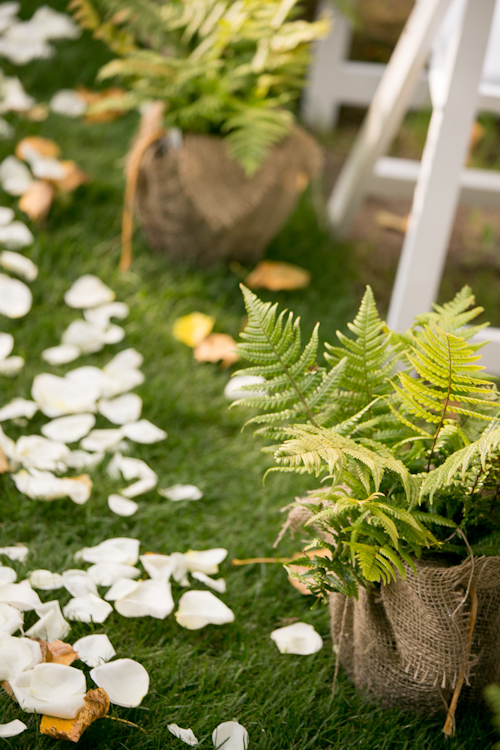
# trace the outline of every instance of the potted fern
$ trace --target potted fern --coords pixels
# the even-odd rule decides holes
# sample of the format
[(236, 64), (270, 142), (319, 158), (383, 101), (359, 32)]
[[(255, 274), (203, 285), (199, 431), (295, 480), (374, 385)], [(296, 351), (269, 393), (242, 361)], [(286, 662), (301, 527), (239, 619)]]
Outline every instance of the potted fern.
[(296, 125), (292, 109), (302, 87), (309, 58), (308, 45), (329, 31), (326, 17), (312, 23), (298, 18), (297, 0), (255, 0), (248, 2), (204, 0), (200, 2), (141, 0), (131, 0), (124, 6), (121, 0), (72, 0), (71, 6), (82, 27), (89, 28), (119, 56), (99, 71), (101, 80), (118, 76), (127, 86), (126, 96), (101, 102), (97, 109), (132, 109), (153, 101), (163, 103), (154, 127), (147, 126), (138, 146), (137, 171), (128, 179), (137, 183), (136, 206), (150, 245), (178, 259), (189, 257), (201, 264), (230, 259), (253, 263), (286, 219), (300, 191), (321, 168), (321, 154), (315, 141)]
[[(349, 336), (339, 333), (337, 346), (326, 345), (326, 366), (318, 363), (318, 325), (305, 347), (301, 348), (300, 320), (261, 300), (243, 286), (249, 323), (238, 346), (239, 354), (254, 364), (243, 373), (265, 377), (265, 394), (235, 402), (259, 410), (247, 423), (257, 426), (257, 433), (273, 440), (271, 450), (278, 465), (269, 471), (290, 471), (323, 477), (322, 486), (297, 503), (289, 517), (289, 524), (312, 532), (311, 555), (295, 562), (309, 569), (300, 579), (330, 602), (333, 638), (340, 661), (357, 686), (386, 704), (437, 712), (449, 704), (445, 733), (453, 734), (455, 710), (463, 686), (471, 698), (500, 677), (500, 409), (496, 385), (481, 373), (479, 345), (469, 340), (485, 326), (469, 325), (483, 309), (475, 306), (470, 289), (464, 288), (451, 302), (417, 318), (415, 326), (403, 335), (391, 332), (379, 317), (370, 287), (366, 291)], [(248, 388), (262, 392), (262, 383)]]

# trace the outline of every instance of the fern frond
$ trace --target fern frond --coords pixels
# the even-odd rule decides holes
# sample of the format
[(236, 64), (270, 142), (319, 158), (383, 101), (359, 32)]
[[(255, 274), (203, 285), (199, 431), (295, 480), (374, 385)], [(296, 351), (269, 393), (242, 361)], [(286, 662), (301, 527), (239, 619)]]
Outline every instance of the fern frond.
[[(474, 307), (475, 299), (471, 289), (466, 285), (459, 291), (451, 301), (442, 305), (433, 304), (434, 311), (415, 316), (416, 324), (423, 327), (431, 325), (435, 325), (447, 332), (463, 338), (468, 341), (479, 332), (488, 326), (488, 323), (472, 326), (468, 324), (485, 310), (481, 307)], [(469, 344), (475, 351), (485, 344)]]

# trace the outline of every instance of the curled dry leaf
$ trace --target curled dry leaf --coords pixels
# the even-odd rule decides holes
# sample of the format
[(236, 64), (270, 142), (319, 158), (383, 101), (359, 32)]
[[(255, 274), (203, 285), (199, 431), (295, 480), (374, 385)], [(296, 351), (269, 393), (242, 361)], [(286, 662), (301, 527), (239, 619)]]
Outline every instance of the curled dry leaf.
[(251, 288), (265, 288), (273, 291), (301, 289), (306, 287), (310, 284), (311, 278), (311, 274), (306, 270), (294, 265), (282, 262), (272, 261), (261, 261), (246, 279), (245, 284)]
[(226, 368), (238, 360), (239, 356), (236, 352), (236, 343), (230, 335), (218, 333), (212, 333), (197, 345), (194, 351), (194, 356), (197, 361), (202, 362), (221, 362), (222, 367)]
[(284, 654), (310, 655), (319, 651), (323, 645), (323, 641), (321, 637), (315, 630), (313, 626), (302, 622), (296, 622), (291, 625), (275, 630), (270, 635), (271, 639), (275, 642), (280, 652)]
[(109, 697), (111, 703), (124, 707), (137, 707), (149, 690), (149, 675), (144, 666), (132, 659), (118, 659), (118, 660), (101, 665), (91, 670), (90, 677), (98, 686), (104, 688)]
[(199, 312), (194, 312), (190, 314), (177, 319), (174, 323), (172, 330), (172, 334), (176, 339), (190, 347), (194, 348), (198, 346), (211, 332), (215, 323), (215, 318)]
[(15, 155), (17, 158), (25, 161), (29, 161), (31, 156), (34, 152), (40, 156), (56, 158), (60, 155), (61, 150), (55, 141), (38, 136), (29, 136), (18, 142), (15, 149)]
[(70, 720), (60, 719), (50, 716), (44, 715), (41, 720), (40, 727), (40, 733), (55, 739), (64, 739), (74, 742), (78, 742), (85, 730), (95, 721), (103, 717), (108, 713), (110, 702), (107, 694), (105, 690), (101, 688), (89, 690), (83, 699), (84, 703), (83, 707), (75, 718)]
[(29, 187), (20, 199), (19, 204), (20, 210), (27, 214), (30, 219), (35, 222), (43, 220), (48, 214), (52, 205), (55, 193), (54, 188), (50, 183), (44, 180), (35, 180)]
[(217, 726), (212, 735), (212, 742), (216, 748), (223, 748), (223, 750), (247, 750), (249, 739), (248, 731), (242, 725), (235, 721), (224, 722)]
[(55, 639), (53, 642), (46, 642), (47, 651), (46, 649), (45, 661), (63, 664), (67, 666), (71, 665), (78, 657), (77, 653), (70, 644), (66, 643), (59, 639)]

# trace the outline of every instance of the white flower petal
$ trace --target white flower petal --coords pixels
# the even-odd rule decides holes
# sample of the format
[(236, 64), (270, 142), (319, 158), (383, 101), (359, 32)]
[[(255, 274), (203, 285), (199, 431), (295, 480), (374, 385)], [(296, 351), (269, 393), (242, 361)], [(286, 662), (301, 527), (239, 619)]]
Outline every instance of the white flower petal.
[(6, 636), (14, 633), (23, 626), (24, 616), (22, 612), (8, 604), (0, 604), (0, 641)]
[[(79, 309), (96, 307), (111, 302), (115, 299), (115, 293), (108, 287), (97, 277), (93, 275), (85, 275), (76, 280), (64, 296), (65, 301), (68, 306)], [(1, 165), (0, 167), (0, 179), (1, 177)]]
[(26, 225), (22, 222), (18, 221), (14, 221), (6, 226), (0, 226), (0, 244), (11, 250), (18, 250), (31, 245), (34, 241), (33, 235)]
[(259, 376), (241, 375), (231, 377), (224, 390), (224, 396), (231, 401), (261, 397), (266, 394), (266, 390), (258, 391), (247, 391), (242, 389), (245, 387), (251, 385), (257, 385), (266, 382), (264, 377)]
[(223, 750), (247, 750), (248, 747), (249, 737), (247, 730), (240, 724), (234, 721), (228, 721), (217, 726), (212, 735), (212, 739), (213, 743), (216, 748), (223, 748)]
[(91, 414), (77, 414), (57, 418), (42, 426), (41, 431), (43, 435), (52, 440), (64, 443), (72, 443), (86, 436), (95, 424), (95, 417)]
[(13, 400), (0, 409), (0, 422), (6, 421), (12, 419), (17, 419), (23, 417), (31, 419), (38, 410), (37, 404), (33, 401), (22, 398), (14, 398)]
[(81, 29), (77, 26), (69, 15), (55, 11), (54, 9), (45, 4), (37, 9), (29, 21), (35, 26), (37, 34), (40, 38), (49, 40), (56, 39), (77, 39), (81, 34)]
[(103, 623), (112, 611), (112, 607), (110, 604), (94, 594), (89, 593), (84, 596), (72, 598), (63, 609), (63, 614), (67, 619), (89, 623)]
[(87, 474), (72, 478), (59, 478), (50, 472), (32, 468), (28, 471), (22, 470), (12, 476), (18, 490), (32, 499), (37, 499), (48, 501), (59, 499), (67, 496), (77, 504), (84, 504), (90, 496), (92, 488), (92, 482)]
[(35, 152), (32, 156), (32, 158), (26, 158), (30, 166), (34, 177), (41, 180), (52, 180), (56, 181), (64, 179), (66, 172), (65, 166), (57, 159), (53, 157), (42, 156)]
[(201, 628), (208, 624), (222, 625), (234, 621), (234, 613), (220, 600), (208, 591), (198, 591), (192, 590), (184, 593), (179, 600), (179, 607), (175, 615), (178, 624), (190, 630), (196, 630)]
[(133, 592), (139, 587), (139, 583), (129, 578), (121, 578), (114, 582), (104, 597), (106, 601), (113, 601), (124, 598)]
[(12, 356), (0, 361), (0, 374), (11, 376), (15, 375), (21, 370), (25, 363), (24, 359), (20, 356)]
[(145, 478), (139, 480), (128, 487), (121, 490), (121, 495), (128, 498), (132, 498), (148, 492), (156, 486), (157, 480), (156, 478)]
[(33, 669), (33, 673), (30, 682), (30, 690), (34, 697), (44, 701), (57, 701), (71, 695), (86, 694), (86, 685), (84, 673), (79, 669), (61, 664), (48, 662), (39, 665)]
[(0, 360), (4, 360), (11, 352), (14, 346), (14, 339), (12, 335), (8, 333), (0, 333)]
[(75, 642), (72, 647), (78, 654), (79, 659), (91, 667), (96, 667), (103, 663), (107, 662), (115, 656), (116, 652), (106, 634), (93, 634), (82, 638)]
[(134, 369), (129, 369), (118, 372), (108, 373), (110, 377), (110, 383), (111, 387), (109, 393), (103, 395), (110, 397), (125, 393), (144, 383), (145, 377), (141, 371)]
[(103, 399), (99, 402), (98, 407), (99, 412), (111, 422), (115, 424), (122, 425), (131, 422), (136, 422), (140, 416), (142, 408), (142, 399), (136, 394), (128, 393), (111, 400)]
[(60, 89), (51, 99), (49, 105), (51, 110), (57, 114), (64, 115), (73, 118), (78, 118), (86, 111), (87, 107), (86, 103), (81, 95), (76, 91), (72, 89)]
[(149, 690), (149, 675), (145, 668), (139, 663), (130, 659), (118, 659), (118, 660), (104, 664), (91, 670), (90, 677), (97, 685), (105, 690), (112, 704), (127, 707), (137, 707)]
[(182, 553), (175, 552), (171, 555), (153, 554), (148, 554), (140, 556), (140, 561), (150, 578), (161, 581), (168, 582), (171, 577), (177, 582), (184, 586), (189, 585), (187, 574), (188, 572), (184, 556)]
[(10, 318), (15, 319), (25, 316), (31, 308), (32, 304), (32, 296), (31, 292), (24, 282), (14, 279), (9, 276), (0, 273), (0, 313)]
[(119, 516), (126, 517), (133, 515), (137, 512), (139, 506), (137, 503), (118, 494), (111, 494), (108, 498), (108, 506), (112, 512)]
[(17, 583), (5, 584), (0, 587), (0, 603), (5, 603), (10, 605), (23, 612), (33, 610), (40, 606), (41, 602), (37, 593), (32, 589), (28, 582), (23, 583)]
[(155, 443), (164, 439), (167, 437), (167, 433), (154, 425), (146, 419), (142, 419), (136, 422), (132, 422), (124, 425), (122, 429), (124, 436), (135, 442), (143, 444), (150, 444)]
[[(0, 681), (13, 679), (26, 670), (32, 668), (34, 657), (34, 651), (29, 642), (30, 639), (13, 637), (9, 635), (4, 638), (0, 643)], [(41, 661), (40, 645), (36, 644), (40, 653), (39, 661)]]
[(105, 345), (104, 335), (101, 329), (83, 320), (78, 319), (73, 321), (63, 333), (61, 337), (61, 344), (75, 346), (83, 353), (92, 353), (99, 352)]
[[(0, 112), (4, 114), (11, 111), (22, 113), (27, 112), (36, 104), (36, 100), (27, 94), (18, 77), (7, 77), (3, 76), (0, 81), (0, 95), (1, 99), (0, 106)], [(13, 128), (11, 133), (2, 126), (2, 137), (6, 138), (11, 137), (16, 133)], [(0, 18), (0, 31), (6, 30), (5, 23), (5, 18)], [(10, 24), (8, 25), (12, 25), (13, 18)], [(13, 214), (10, 221), (14, 218)]]
[(22, 544), (18, 544), (14, 546), (0, 547), (0, 555), (6, 555), (10, 560), (15, 561), (24, 562), (28, 556), (29, 550), (28, 546)]
[(138, 539), (117, 537), (108, 539), (93, 547), (87, 547), (83, 549), (77, 554), (78, 558), (90, 563), (108, 562), (132, 565), (135, 565), (138, 560), (140, 543)]
[[(53, 663), (39, 665), (32, 670), (21, 673), (18, 677), (9, 683), (22, 710), (32, 713), (44, 714), (65, 719), (73, 719), (84, 706), (84, 692), (71, 695), (67, 694), (56, 700), (43, 700), (34, 696), (31, 689), (31, 683), (33, 679), (37, 680), (36, 670), (45, 667), (62, 667), (66, 669), (72, 669), (80, 674), (85, 682), (85, 677), (81, 671), (64, 665)], [(64, 686), (66, 682), (64, 673), (55, 673), (52, 669), (50, 675), (45, 674), (45, 678), (52, 678), (56, 684)], [(72, 675), (68, 683), (76, 683)]]
[(12, 208), (0, 206), (0, 227), (6, 226), (12, 223), (15, 217), (15, 213)]
[(157, 482), (157, 475), (143, 460), (130, 457), (125, 457), (118, 451), (108, 465), (107, 469), (110, 476), (115, 479), (119, 479), (120, 472), (125, 480), (138, 479), (153, 479)]
[(98, 389), (92, 385), (82, 388), (80, 383), (74, 382), (67, 378), (61, 378), (51, 374), (42, 373), (35, 376), (32, 388), (32, 397), (44, 414), (52, 418), (71, 414), (91, 412), (95, 413), (97, 409), (97, 401), (100, 395)]
[(47, 602), (37, 609), (37, 613), (40, 618), (25, 634), (31, 638), (39, 638), (51, 642), (58, 639), (64, 640), (70, 631), (70, 625), (63, 617), (61, 611), (59, 602), (55, 600)]
[(25, 164), (13, 156), (8, 156), (0, 165), (0, 184), (5, 191), (14, 196), (20, 196), (25, 193), (33, 181), (33, 178), (29, 169)]
[(198, 740), (190, 728), (187, 729), (179, 727), (177, 724), (168, 724), (167, 728), (175, 737), (181, 739), (185, 743), (192, 746), (199, 744)]
[(4, 724), (0, 724), (0, 738), (8, 738), (16, 736), (20, 734), (27, 729), (27, 725), (21, 721), (17, 719)]
[(218, 566), (226, 558), (228, 551), (224, 548), (215, 548), (201, 551), (190, 550), (184, 555), (189, 572), (198, 571), (210, 575), (214, 575), (218, 573)]
[(82, 469), (86, 468), (91, 469), (98, 465), (103, 459), (105, 454), (101, 452), (90, 453), (83, 450), (73, 450), (67, 458), (66, 463), (69, 468)]
[(74, 369), (65, 374), (65, 379), (78, 385), (82, 388), (86, 388), (90, 387), (95, 388), (101, 397), (105, 394), (112, 393), (114, 385), (112, 380), (109, 375), (99, 368), (94, 366), (84, 366)]
[(90, 593), (98, 595), (96, 584), (94, 580), (87, 571), (80, 569), (70, 569), (62, 572), (63, 584), (66, 589), (73, 597), (77, 598), (85, 596)]
[(138, 583), (134, 590), (124, 597), (115, 600), (115, 608), (119, 614), (125, 617), (139, 617), (150, 616), (157, 619), (164, 619), (174, 610), (174, 602), (172, 596), (170, 583), (154, 580), (147, 580)]
[(124, 339), (125, 335), (125, 330), (120, 326), (111, 323), (107, 329), (101, 329), (102, 333), (102, 339), (105, 344), (113, 344), (118, 343)]
[(273, 631), (270, 635), (271, 639), (275, 642), (280, 652), (286, 654), (309, 655), (315, 653), (321, 649), (323, 645), (323, 641), (321, 637), (315, 630), (313, 626), (302, 622), (298, 622), (293, 624)]
[(186, 500), (193, 501), (201, 499), (203, 494), (199, 488), (193, 485), (176, 484), (166, 489), (159, 488), (158, 493), (162, 496), (174, 502), (184, 501)]
[(225, 579), (221, 578), (216, 580), (211, 578), (204, 573), (197, 571), (192, 572), (192, 577), (211, 588), (219, 593), (225, 593), (227, 589), (226, 583)]
[(15, 454), (16, 447), (16, 443), (11, 438), (6, 435), (0, 424), (0, 447), (3, 451), (7, 458), (11, 459)]
[(64, 584), (62, 575), (50, 571), (45, 569), (38, 569), (33, 571), (29, 575), (29, 580), (33, 588), (43, 590), (53, 590), (61, 588)]
[(123, 433), (121, 429), (97, 429), (91, 431), (81, 442), (81, 446), (84, 450), (97, 452), (106, 451), (111, 451), (119, 445), (123, 438)]
[(108, 374), (115, 375), (125, 370), (133, 370), (141, 367), (143, 360), (143, 356), (133, 348), (129, 348), (120, 352), (111, 360), (105, 365), (104, 369)]
[(103, 329), (108, 328), (111, 318), (125, 319), (129, 314), (129, 306), (125, 303), (116, 301), (96, 307), (83, 310), (84, 317), (87, 321)]
[(97, 563), (88, 568), (87, 573), (97, 585), (105, 587), (111, 586), (121, 578), (125, 578), (134, 579), (139, 577), (141, 573), (139, 569), (130, 565), (102, 562), (104, 563)]
[(7, 270), (25, 278), (28, 281), (34, 281), (38, 274), (38, 267), (28, 258), (16, 252), (8, 250), (6, 250), (0, 253), (0, 265)]
[(13, 583), (17, 580), (17, 575), (16, 571), (12, 568), (5, 566), (0, 566), (0, 586), (7, 584)]
[(64, 467), (65, 458), (69, 455), (69, 449), (64, 443), (37, 435), (24, 435), (17, 441), (14, 459), (16, 462), (21, 464), (26, 468), (33, 468), (52, 471), (59, 470)]
[(51, 347), (43, 351), (41, 356), (48, 364), (55, 365), (65, 364), (75, 360), (80, 356), (81, 352), (80, 348), (72, 344), (62, 344), (57, 346)]

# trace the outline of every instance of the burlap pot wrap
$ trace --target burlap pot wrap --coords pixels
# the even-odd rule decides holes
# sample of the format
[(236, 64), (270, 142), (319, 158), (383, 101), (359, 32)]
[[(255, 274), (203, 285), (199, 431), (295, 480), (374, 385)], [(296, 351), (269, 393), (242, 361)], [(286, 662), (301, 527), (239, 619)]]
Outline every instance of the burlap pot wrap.
[(291, 134), (274, 148), (262, 166), (251, 178), (247, 178), (242, 167), (228, 155), (223, 138), (187, 133), (178, 148), (169, 146), (166, 137), (155, 141), (145, 152), (141, 162), (136, 193), (136, 209), (148, 241), (153, 248), (164, 252), (173, 260), (190, 260), (202, 266), (228, 260), (251, 264), (260, 259), (266, 246), (284, 223), (307, 181), (318, 174), (322, 165), (322, 154), (315, 140), (297, 126)]
[[(480, 557), (451, 566), (439, 561), (415, 561), (417, 575), (406, 565), (406, 580), (399, 578), (386, 585), (360, 590), (358, 601), (339, 594), (330, 594), (331, 632), (340, 663), (358, 688), (387, 706), (397, 706), (430, 712), (445, 711), (461, 674), (465, 674), (466, 684), (461, 694), (461, 701), (480, 699), (485, 685), (500, 680), (500, 557)], [(290, 512), (287, 523), (292, 531), (300, 529), (311, 516), (311, 512), (300, 506)], [(472, 634), (472, 646), (468, 649), (472, 592), (477, 594), (477, 614)]]

